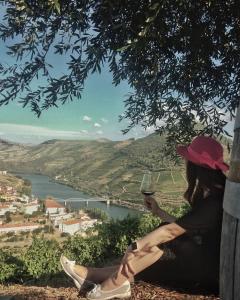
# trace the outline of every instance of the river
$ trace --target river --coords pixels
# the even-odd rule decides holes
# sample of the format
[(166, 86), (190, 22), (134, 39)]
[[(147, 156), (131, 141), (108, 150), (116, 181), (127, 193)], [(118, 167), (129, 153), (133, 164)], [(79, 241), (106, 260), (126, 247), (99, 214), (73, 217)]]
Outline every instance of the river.
[[(106, 202), (92, 201), (93, 197), (76, 190), (70, 187), (56, 182), (51, 180), (48, 176), (41, 175), (20, 173), (14, 174), (23, 177), (21, 178), (27, 179), (31, 181), (32, 187), (32, 194), (37, 197), (41, 199), (45, 199), (46, 197), (51, 196), (58, 200), (60, 202), (64, 202), (65, 199), (69, 206), (73, 209), (77, 209), (86, 207), (91, 208), (99, 208), (106, 212), (108, 215), (114, 219), (122, 219), (129, 215), (133, 216), (140, 215), (138, 211), (120, 206), (112, 205), (107, 206)], [(79, 198), (88, 200), (88, 206), (86, 201), (76, 200), (66, 200), (72, 198)]]

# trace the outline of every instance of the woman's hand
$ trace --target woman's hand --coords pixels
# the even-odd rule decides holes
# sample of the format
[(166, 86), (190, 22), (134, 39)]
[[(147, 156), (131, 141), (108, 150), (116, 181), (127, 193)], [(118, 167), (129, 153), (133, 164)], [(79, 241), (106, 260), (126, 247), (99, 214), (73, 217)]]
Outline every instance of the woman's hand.
[(170, 223), (175, 222), (176, 218), (165, 211), (161, 208), (159, 207), (157, 202), (154, 198), (149, 196), (145, 196), (144, 199), (144, 203), (148, 210), (149, 210), (153, 213), (151, 214), (158, 216), (162, 221)]
[(118, 273), (122, 273), (125, 276), (130, 279), (130, 278), (134, 276), (134, 271), (132, 265), (132, 261), (135, 256), (137, 251), (133, 251), (131, 247), (132, 246), (129, 246), (126, 251), (124, 257), (123, 257), (121, 262), (120, 269), (119, 268)]
[(151, 211), (153, 215), (158, 215), (159, 209), (158, 203), (157, 202), (153, 197), (147, 196), (145, 194), (144, 199), (144, 203), (147, 209)]

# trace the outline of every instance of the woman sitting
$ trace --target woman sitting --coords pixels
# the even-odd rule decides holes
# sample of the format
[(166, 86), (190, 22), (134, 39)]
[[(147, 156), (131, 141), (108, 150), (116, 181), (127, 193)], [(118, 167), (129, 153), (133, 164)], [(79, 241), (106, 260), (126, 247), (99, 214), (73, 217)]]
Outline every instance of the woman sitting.
[(191, 210), (181, 218), (177, 219), (160, 208), (153, 197), (145, 196), (145, 206), (155, 214), (159, 216), (164, 223), (154, 230), (128, 247), (120, 265), (103, 268), (89, 268), (77, 265), (62, 255), (61, 263), (64, 270), (74, 281), (78, 288), (87, 283), (94, 283), (93, 289), (87, 293), (87, 299), (102, 299), (124, 298), (131, 295), (130, 283), (134, 280), (142, 280), (149, 283), (192, 288), (200, 287), (217, 292), (219, 279), (220, 245), (222, 217), (223, 210), (222, 205), (226, 178), (223, 172), (227, 171), (228, 167), (223, 161), (223, 150), (221, 145), (211, 137), (198, 136), (188, 147), (180, 146), (176, 150), (186, 161), (186, 175), (188, 186), (184, 196), (191, 206)]

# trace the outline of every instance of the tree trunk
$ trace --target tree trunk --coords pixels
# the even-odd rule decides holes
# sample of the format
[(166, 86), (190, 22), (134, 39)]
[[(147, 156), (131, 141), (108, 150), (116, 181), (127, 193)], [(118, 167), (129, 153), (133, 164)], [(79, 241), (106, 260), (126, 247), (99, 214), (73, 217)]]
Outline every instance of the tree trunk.
[(231, 155), (230, 169), (228, 179), (226, 184), (223, 207), (224, 209), (222, 230), (221, 249), (220, 272), (220, 298), (223, 300), (240, 300), (240, 105), (239, 105), (236, 118), (235, 125), (233, 147)]

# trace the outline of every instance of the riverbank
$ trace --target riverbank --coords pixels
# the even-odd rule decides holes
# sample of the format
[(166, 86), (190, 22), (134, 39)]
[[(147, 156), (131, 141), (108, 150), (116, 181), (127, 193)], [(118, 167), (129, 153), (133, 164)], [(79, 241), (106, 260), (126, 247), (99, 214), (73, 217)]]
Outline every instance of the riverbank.
[[(68, 207), (74, 210), (78, 210), (84, 208), (97, 208), (102, 210), (106, 212), (111, 218), (116, 219), (123, 219), (129, 215), (135, 216), (141, 213), (138, 208), (132, 205), (126, 207), (122, 204), (118, 202), (118, 205), (108, 205), (102, 195), (97, 196), (95, 195), (92, 196), (90, 195), (63, 183), (59, 183), (58, 181), (54, 180), (48, 176), (36, 174), (24, 174), (23, 173), (19, 174), (21, 177), (30, 181), (32, 185), (32, 194), (40, 199), (45, 199), (50, 196), (51, 196), (64, 205), (65, 200)], [(102, 198), (104, 201), (101, 201)]]
[[(128, 214), (133, 215), (147, 211), (144, 206), (143, 199), (141, 202), (137, 202), (134, 200), (127, 201), (127, 200), (120, 199), (116, 196), (115, 200), (113, 195), (110, 197), (101, 193), (89, 193), (72, 184), (65, 182), (61, 180), (55, 180), (54, 178), (44, 175), (37, 174), (15, 173), (15, 175), (18, 175), (30, 181), (32, 185), (32, 194), (41, 199), (51, 196), (61, 202), (69, 201), (69, 205), (75, 209), (80, 209), (89, 206), (89, 208), (95, 207), (105, 211), (109, 215), (114, 218), (125, 218)], [(180, 205), (175, 200), (166, 198), (166, 195), (157, 193), (157, 197), (161, 198), (164, 205), (169, 206), (173, 206)], [(106, 201), (109, 197), (111, 205), (107, 205)], [(78, 199), (81, 201), (74, 201)], [(94, 201), (90, 201), (94, 199)]]
[(122, 200), (111, 200), (111, 202), (113, 205), (125, 207), (130, 209), (134, 209), (141, 212), (147, 212), (146, 208), (145, 208), (144, 204), (139, 204), (135, 203)]
[[(102, 193), (98, 193), (96, 190), (92, 191), (88, 189), (85, 189), (85, 187), (80, 187), (65, 181), (59, 179), (55, 179), (51, 178), (52, 182), (55, 182), (62, 185), (67, 186), (86, 195), (86, 196), (90, 196), (95, 198), (99, 198), (100, 202), (102, 198), (105, 202), (108, 197), (111, 203), (112, 204), (121, 207), (135, 210), (139, 212), (147, 212), (147, 211), (144, 205), (143, 200), (138, 202), (137, 203), (136, 199), (140, 199), (143, 197), (138, 193), (136, 193), (135, 197), (137, 198), (135, 199), (132, 199), (128, 201), (124, 199), (118, 198), (121, 196), (116, 196), (118, 197), (114, 199), (114, 195), (110, 196)], [(161, 198), (161, 205), (164, 207), (178, 207), (185, 203), (185, 201), (182, 197), (181, 195), (177, 197), (170, 196), (165, 193), (159, 192), (155, 193), (160, 200)], [(182, 193), (184, 192), (183, 190)]]
[[(110, 203), (114, 205), (127, 208), (137, 210), (135, 211), (145, 212), (147, 211), (143, 203), (142, 204), (124, 200), (118, 199), (110, 199)], [(73, 184), (65, 182), (65, 181), (55, 179), (50, 177), (51, 182), (55, 182), (62, 185), (67, 186), (74, 189), (75, 190), (85, 194), (88, 196), (91, 196), (99, 199), (100, 202), (103, 198), (105, 202), (106, 201), (106, 197), (109, 197), (100, 193), (95, 193), (97, 192), (92, 193), (88, 191), (87, 193), (84, 189), (85, 188), (81, 188), (81, 189)]]

